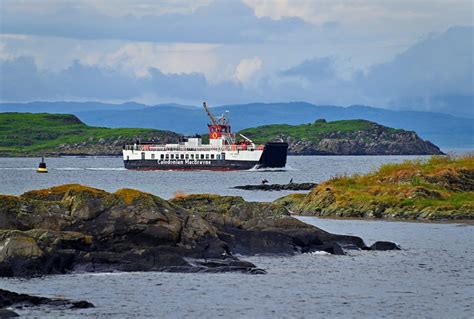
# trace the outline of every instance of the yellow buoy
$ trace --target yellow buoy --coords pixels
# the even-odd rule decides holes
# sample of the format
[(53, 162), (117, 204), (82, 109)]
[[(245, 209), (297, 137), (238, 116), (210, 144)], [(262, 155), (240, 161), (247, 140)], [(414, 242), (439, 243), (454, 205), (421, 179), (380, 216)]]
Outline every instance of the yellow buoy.
[(37, 173), (48, 173), (48, 168), (47, 170), (46, 163), (44, 161), (44, 157), (42, 157), (42, 159), (37, 170)]

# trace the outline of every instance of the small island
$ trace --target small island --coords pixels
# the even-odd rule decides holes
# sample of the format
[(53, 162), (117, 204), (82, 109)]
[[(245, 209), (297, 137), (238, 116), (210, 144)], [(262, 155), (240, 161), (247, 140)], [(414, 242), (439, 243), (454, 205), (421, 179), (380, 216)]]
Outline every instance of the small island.
[(409, 161), (399, 164), (385, 164), (377, 171), (366, 175), (344, 176), (336, 177), (318, 185), (308, 194), (292, 194), (279, 199), (274, 202), (288, 207), (294, 214), (328, 217), (372, 218), (434, 220), (474, 220), (474, 155), (467, 155), (462, 157), (436, 156), (427, 161)]
[(440, 155), (444, 153), (438, 147), (429, 141), (422, 140), (415, 132), (387, 127), (367, 120), (343, 120), (328, 122), (323, 119), (318, 119), (313, 123), (298, 125), (277, 124), (261, 126), (243, 130), (239, 132), (257, 143), (275, 140), (287, 142), (289, 146), (288, 153), (292, 155)]
[(28, 113), (0, 113), (0, 156), (15, 157), (26, 156), (37, 156), (88, 155), (92, 156), (103, 155), (121, 155), (123, 144), (139, 140), (161, 143), (169, 143), (178, 141), (181, 135), (173, 132), (150, 129), (132, 128), (113, 128), (93, 127), (85, 124), (74, 115), (41, 113), (36, 114)]
[[(99, 155), (112, 156), (121, 156), (123, 145), (137, 141), (148, 142), (159, 144), (176, 143), (182, 139), (183, 135), (169, 131), (140, 128), (109, 128), (88, 126), (74, 115), (41, 113), (37, 114), (27, 113), (0, 113), (0, 156), (12, 157), (29, 156), (55, 156), (74, 155), (95, 156)], [(428, 141), (424, 141), (414, 132), (386, 127), (366, 120), (345, 120), (329, 122), (321, 119), (311, 124), (296, 125), (295, 126), (283, 124), (260, 126), (239, 131), (245, 136), (260, 144), (270, 141), (283, 141), (289, 144), (289, 155), (439, 155), (443, 153), (437, 146)], [(208, 139), (208, 135), (203, 134), (203, 140)]]

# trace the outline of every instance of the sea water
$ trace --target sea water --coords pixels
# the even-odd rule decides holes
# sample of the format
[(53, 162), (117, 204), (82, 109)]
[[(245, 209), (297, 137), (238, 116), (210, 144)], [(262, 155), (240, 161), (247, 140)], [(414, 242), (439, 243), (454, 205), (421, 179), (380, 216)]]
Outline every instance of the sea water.
[(365, 173), (376, 169), (384, 163), (427, 158), (414, 156), (289, 156), (286, 169), (253, 170), (224, 172), (210, 171), (131, 171), (124, 168), (122, 158), (118, 157), (78, 157), (46, 158), (49, 174), (37, 174), (36, 170), (39, 160), (35, 158), (0, 158), (0, 194), (13, 194), (18, 195), (29, 190), (45, 188), (66, 183), (78, 183), (106, 190), (112, 192), (122, 188), (132, 188), (152, 193), (167, 199), (173, 197), (176, 192), (193, 193), (208, 193), (241, 196), (250, 201), (270, 201), (295, 191), (283, 192), (251, 191), (233, 189), (234, 186), (249, 184), (260, 184), (265, 178), (271, 184), (276, 183), (285, 184), (293, 179), (293, 183), (310, 182), (320, 182), (335, 176)]
[[(304, 221), (335, 233), (361, 236), (368, 245), (378, 240), (396, 241), (404, 250), (383, 252), (351, 251), (346, 257), (323, 254), (306, 254), (290, 257), (241, 257), (268, 271), (267, 275), (249, 275), (237, 273), (205, 274), (185, 274), (150, 272), (79, 274), (57, 275), (28, 279), (0, 278), (0, 288), (18, 292), (51, 297), (88, 300), (97, 307), (89, 309), (67, 310), (44, 308), (15, 310), (26, 317), (101, 317), (124, 318), (139, 317), (162, 318), (334, 318), (473, 318), (474, 282), (474, 229), (471, 225), (452, 223), (427, 223), (321, 219), (313, 217), (299, 217)], [(338, 175), (368, 172), (387, 162), (399, 162), (411, 157), (309, 157), (289, 157), (289, 170), (275, 172), (259, 171), (235, 172), (133, 172), (122, 170), (120, 158), (64, 158), (48, 159), (49, 174), (40, 175), (33, 172), (36, 165), (35, 159), (0, 159), (0, 193), (19, 194), (25, 191), (66, 183), (80, 183), (112, 191), (124, 187), (138, 188), (169, 199), (177, 191), (192, 193), (206, 192), (242, 196), (248, 200), (271, 200), (285, 194), (280, 192), (256, 192), (231, 189), (235, 185), (259, 183), (264, 177), (272, 183), (286, 183), (292, 178), (297, 182), (317, 182)]]

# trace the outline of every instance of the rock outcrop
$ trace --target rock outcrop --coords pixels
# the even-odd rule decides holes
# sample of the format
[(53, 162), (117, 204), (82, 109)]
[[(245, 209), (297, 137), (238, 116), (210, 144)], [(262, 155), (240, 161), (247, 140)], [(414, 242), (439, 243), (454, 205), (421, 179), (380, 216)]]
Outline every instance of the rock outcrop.
[(278, 204), (245, 202), (241, 197), (223, 197), (215, 195), (192, 195), (167, 201), (153, 195), (125, 188), (114, 193), (74, 184), (27, 192), (20, 196), (0, 196), (0, 276), (26, 276), (61, 273), (72, 271), (152, 271), (206, 272), (237, 271), (251, 273), (265, 273), (252, 264), (235, 258), (236, 252), (243, 255), (262, 254), (291, 254), (319, 250), (335, 253), (344, 253), (343, 247), (369, 249), (359, 237), (331, 234), (292, 218), (286, 208)]
[(367, 120), (351, 120), (327, 122), (322, 118), (313, 123), (293, 126), (287, 125), (270, 125), (244, 130), (242, 134), (261, 143), (263, 137), (267, 140), (283, 141), (289, 143), (288, 154), (293, 155), (439, 155), (444, 154), (436, 145), (419, 137), (415, 132), (387, 127)]
[(349, 133), (337, 132), (326, 134), (314, 141), (301, 139), (296, 139), (290, 136), (280, 136), (278, 137), (289, 144), (288, 152), (292, 155), (439, 155), (443, 153), (437, 146), (430, 142), (421, 139), (415, 132), (400, 130), (390, 130), (384, 126), (373, 123), (374, 127), (369, 130), (359, 131)]
[(273, 191), (281, 191), (285, 190), (300, 191), (310, 190), (318, 184), (314, 183), (299, 183), (277, 184), (265, 184), (261, 183), (263, 184), (251, 185), (244, 185), (232, 187), (236, 189), (248, 190), (252, 190)]
[(383, 218), (394, 219), (444, 220), (449, 219), (474, 219), (474, 157), (470, 155), (461, 158), (435, 157), (426, 162), (407, 162), (399, 164), (390, 164), (383, 166), (378, 172), (350, 177), (337, 177), (323, 183), (314, 188), (307, 194), (296, 194), (283, 197), (274, 202), (283, 205), (296, 214), (331, 217)]

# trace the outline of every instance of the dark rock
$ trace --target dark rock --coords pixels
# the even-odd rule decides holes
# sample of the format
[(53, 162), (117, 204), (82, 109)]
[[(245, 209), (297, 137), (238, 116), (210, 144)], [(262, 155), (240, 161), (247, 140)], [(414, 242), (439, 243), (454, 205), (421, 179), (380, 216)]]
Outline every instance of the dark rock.
[(323, 251), (331, 254), (338, 255), (343, 255), (347, 254), (345, 253), (343, 248), (340, 244), (336, 242), (336, 243), (327, 244), (323, 245), (320, 245), (316, 247), (315, 248), (316, 251)]
[(0, 319), (4, 319), (8, 318), (19, 317), (19, 315), (15, 312), (11, 310), (5, 309), (0, 309)]
[(290, 255), (303, 252), (323, 250), (343, 255), (342, 247), (347, 245), (356, 247), (360, 249), (369, 249), (359, 237), (332, 234), (291, 217), (287, 209), (279, 204), (245, 202), (239, 197), (207, 195), (191, 195), (171, 201), (177, 205), (202, 215), (206, 220), (210, 220), (218, 230), (219, 238), (227, 244), (231, 252), (246, 255), (266, 254), (271, 255)]
[(111, 193), (79, 185), (63, 185), (49, 189), (28, 192), (21, 196), (0, 197), (0, 221), (4, 227), (0, 232), (0, 276), (29, 276), (64, 273), (72, 271), (155, 271), (186, 272), (215, 272), (234, 271), (253, 274), (265, 273), (253, 264), (236, 258), (233, 254), (250, 255), (260, 254), (285, 255), (322, 250), (335, 254), (343, 254), (345, 247), (369, 249), (359, 237), (331, 234), (293, 218), (282, 204), (247, 202), (240, 197), (209, 195), (193, 195), (168, 201), (153, 195), (134, 190), (126, 189)]
[(370, 247), (371, 250), (383, 251), (390, 250), (401, 250), (400, 246), (397, 244), (392, 242), (382, 241), (377, 241), (371, 246)]
[(57, 307), (61, 307), (70, 309), (77, 308), (90, 308), (95, 306), (87, 301), (73, 301), (66, 299), (55, 299), (43, 297), (33, 296), (25, 294), (22, 294), (0, 289), (0, 308), (11, 307), (28, 307), (45, 305), (50, 306)]
[(246, 190), (251, 190), (274, 191), (281, 191), (285, 190), (300, 191), (309, 190), (318, 185), (315, 183), (291, 183), (287, 184), (268, 184), (248, 185), (236, 186), (232, 188)]
[(80, 301), (76, 301), (72, 302), (71, 310), (72, 309), (83, 309), (95, 307), (94, 306), (92, 303), (82, 300)]

